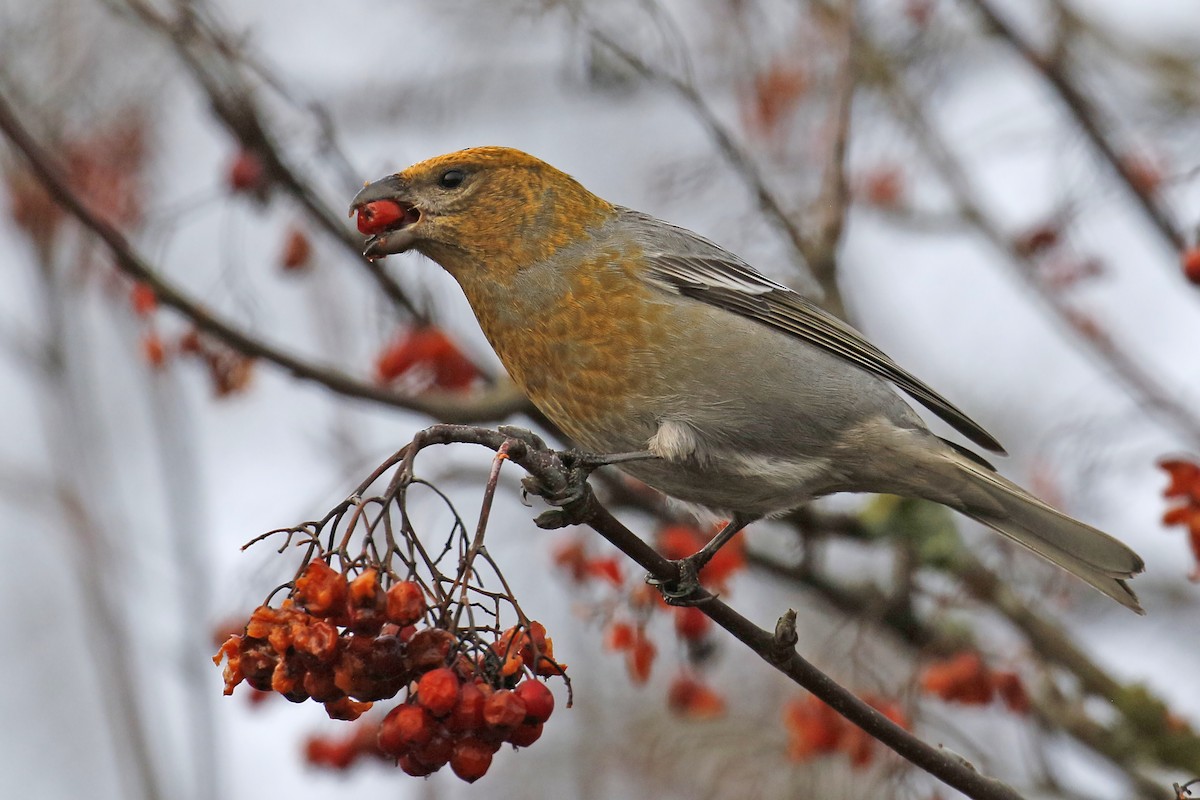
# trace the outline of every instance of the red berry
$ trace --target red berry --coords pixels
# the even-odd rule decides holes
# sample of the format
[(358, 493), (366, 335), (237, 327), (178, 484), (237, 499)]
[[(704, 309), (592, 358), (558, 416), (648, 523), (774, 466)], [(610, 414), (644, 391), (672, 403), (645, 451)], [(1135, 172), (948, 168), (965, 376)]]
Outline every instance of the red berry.
[(417, 686), (417, 694), (418, 702), (432, 714), (437, 717), (441, 717), (451, 712), (459, 702), (460, 681), (457, 675), (452, 669), (443, 667), (426, 672), (419, 680)]
[(393, 757), (399, 757), (430, 741), (434, 733), (435, 721), (424, 708), (416, 704), (406, 703), (393, 708), (385, 717), (379, 726), (378, 739), (379, 748), (386, 754)]
[(424, 593), (419, 584), (412, 581), (404, 581), (394, 585), (388, 590), (386, 601), (386, 616), (388, 621), (402, 627), (414, 624), (422, 618), (427, 608), (427, 603)]
[(456, 739), (450, 737), (443, 732), (434, 736), (425, 744), (418, 747), (413, 751), (412, 755), (423, 764), (435, 771), (439, 769), (447, 763), (453, 755)]
[(483, 709), (484, 720), (490, 727), (505, 728), (513, 727), (522, 723), (526, 716), (526, 709), (524, 701), (514, 692), (501, 689), (486, 699)]
[(1200, 285), (1200, 245), (1186, 249), (1181, 255), (1181, 263), (1185, 276), (1191, 283)]
[(148, 332), (142, 338), (142, 349), (143, 357), (150, 366), (156, 369), (160, 369), (165, 365), (166, 359), (166, 351), (165, 346), (160, 336), (154, 332)]
[(158, 303), (156, 294), (153, 288), (146, 283), (138, 282), (132, 286), (130, 293), (130, 302), (135, 314), (140, 317), (148, 317), (156, 310)]
[(311, 256), (311, 244), (307, 236), (299, 228), (293, 227), (288, 230), (281, 258), (281, 266), (286, 270), (292, 271), (301, 269), (307, 265)]
[(468, 783), (473, 783), (484, 775), (490, 767), (494, 751), (490, 745), (474, 738), (468, 738), (458, 742), (455, 746), (449, 762), (452, 769), (457, 776)]
[(417, 759), (411, 754), (405, 754), (397, 757), (397, 764), (405, 773), (415, 777), (424, 777), (431, 774), (437, 770), (426, 765)]
[(711, 626), (711, 620), (698, 608), (693, 606), (675, 607), (674, 612), (675, 629), (679, 637), (687, 641), (696, 641), (704, 637)]
[(254, 153), (242, 149), (230, 166), (227, 179), (230, 188), (236, 192), (261, 192), (265, 187), (266, 173), (261, 161)]
[(406, 214), (405, 210), (399, 203), (388, 200), (380, 200), (363, 205), (357, 209), (357, 227), (361, 233), (369, 235), (377, 233), (403, 218)]
[(545, 722), (550, 716), (554, 707), (554, 695), (542, 681), (527, 679), (517, 686), (514, 692), (525, 703), (526, 721)]
[(508, 742), (518, 747), (528, 747), (538, 740), (542, 734), (544, 726), (542, 722), (526, 722), (514, 728), (506, 737)]
[(460, 690), (458, 703), (455, 707), (446, 723), (448, 729), (455, 732), (466, 732), (478, 730), (484, 726), (483, 708), (487, 695), (480, 685), (471, 680), (463, 684)]

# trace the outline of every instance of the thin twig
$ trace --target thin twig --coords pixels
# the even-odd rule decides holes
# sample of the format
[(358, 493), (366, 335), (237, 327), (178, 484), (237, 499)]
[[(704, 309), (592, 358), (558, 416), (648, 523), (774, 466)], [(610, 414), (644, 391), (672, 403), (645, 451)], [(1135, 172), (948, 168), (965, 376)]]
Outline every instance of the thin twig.
[(1097, 111), (1067, 75), (1061, 60), (1041, 56), (1026, 39), (996, 11), (989, 0), (970, 0), (990, 26), (1015, 49), (1028, 64), (1042, 75), (1051, 88), (1055, 91), (1089, 141), (1115, 172), (1153, 226), (1176, 252), (1181, 251), (1186, 247), (1186, 241), (1182, 233), (1152, 194), (1134, 174), (1132, 163), (1121, 155), (1109, 139)]

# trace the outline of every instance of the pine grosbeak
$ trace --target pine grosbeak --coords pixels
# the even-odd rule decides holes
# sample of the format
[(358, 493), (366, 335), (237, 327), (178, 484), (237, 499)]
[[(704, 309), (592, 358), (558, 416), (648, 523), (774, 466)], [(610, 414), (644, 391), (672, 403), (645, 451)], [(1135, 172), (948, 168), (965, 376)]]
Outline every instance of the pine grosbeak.
[(1129, 608), (1143, 611), (1123, 580), (1143, 570), (1142, 559), (1124, 544), (1047, 506), (995, 472), (982, 458), (931, 433), (890, 384), (897, 386), (982, 448), (1003, 452), (995, 440), (961, 411), (896, 364), (855, 330), (720, 247), (691, 232), (592, 195), (570, 176), (531, 156), (509, 148), (481, 147), (439, 156), (368, 185), (353, 199), (352, 212), (387, 202), (397, 217), (367, 241), (365, 255), (376, 258), (413, 249), (438, 262), (459, 282), (486, 336), (511, 376), (542, 412), (580, 445), (598, 454), (648, 451), (648, 459), (622, 463), (619, 468), (673, 497), (731, 513), (731, 523), (691, 565), (699, 569), (717, 547), (751, 520), (792, 509), (812, 499), (836, 492), (878, 492), (933, 500), (980, 521), (1064, 568)]

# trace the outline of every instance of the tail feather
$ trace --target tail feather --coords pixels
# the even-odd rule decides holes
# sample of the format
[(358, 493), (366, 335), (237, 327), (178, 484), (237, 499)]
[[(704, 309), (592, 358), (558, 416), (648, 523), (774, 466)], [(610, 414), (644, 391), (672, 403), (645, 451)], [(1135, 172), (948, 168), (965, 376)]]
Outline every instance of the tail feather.
[(949, 486), (957, 501), (953, 505), (964, 514), (990, 527), (1077, 576), (1106, 595), (1139, 614), (1145, 614), (1132, 590), (1124, 581), (1143, 571), (1143, 561), (1134, 551), (1114, 537), (1065, 515), (1035, 498), (1016, 485), (955, 451), (950, 457), (958, 480)]

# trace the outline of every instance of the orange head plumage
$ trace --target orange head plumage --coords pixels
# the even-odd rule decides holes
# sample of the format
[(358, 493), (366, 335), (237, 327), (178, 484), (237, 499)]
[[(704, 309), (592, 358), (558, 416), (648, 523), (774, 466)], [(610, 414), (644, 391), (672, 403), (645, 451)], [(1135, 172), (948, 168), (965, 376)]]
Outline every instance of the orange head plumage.
[(615, 207), (590, 192), (570, 176), (532, 156), (512, 148), (490, 146), (472, 148), (432, 158), (366, 186), (352, 202), (352, 212), (374, 201), (385, 200), (399, 203), (406, 212), (396, 225), (376, 235), (365, 252), (372, 258), (414, 249), (437, 261), (461, 282), (485, 279), (504, 282), (523, 267), (545, 260), (565, 246), (586, 237), (586, 232), (614, 214)]

